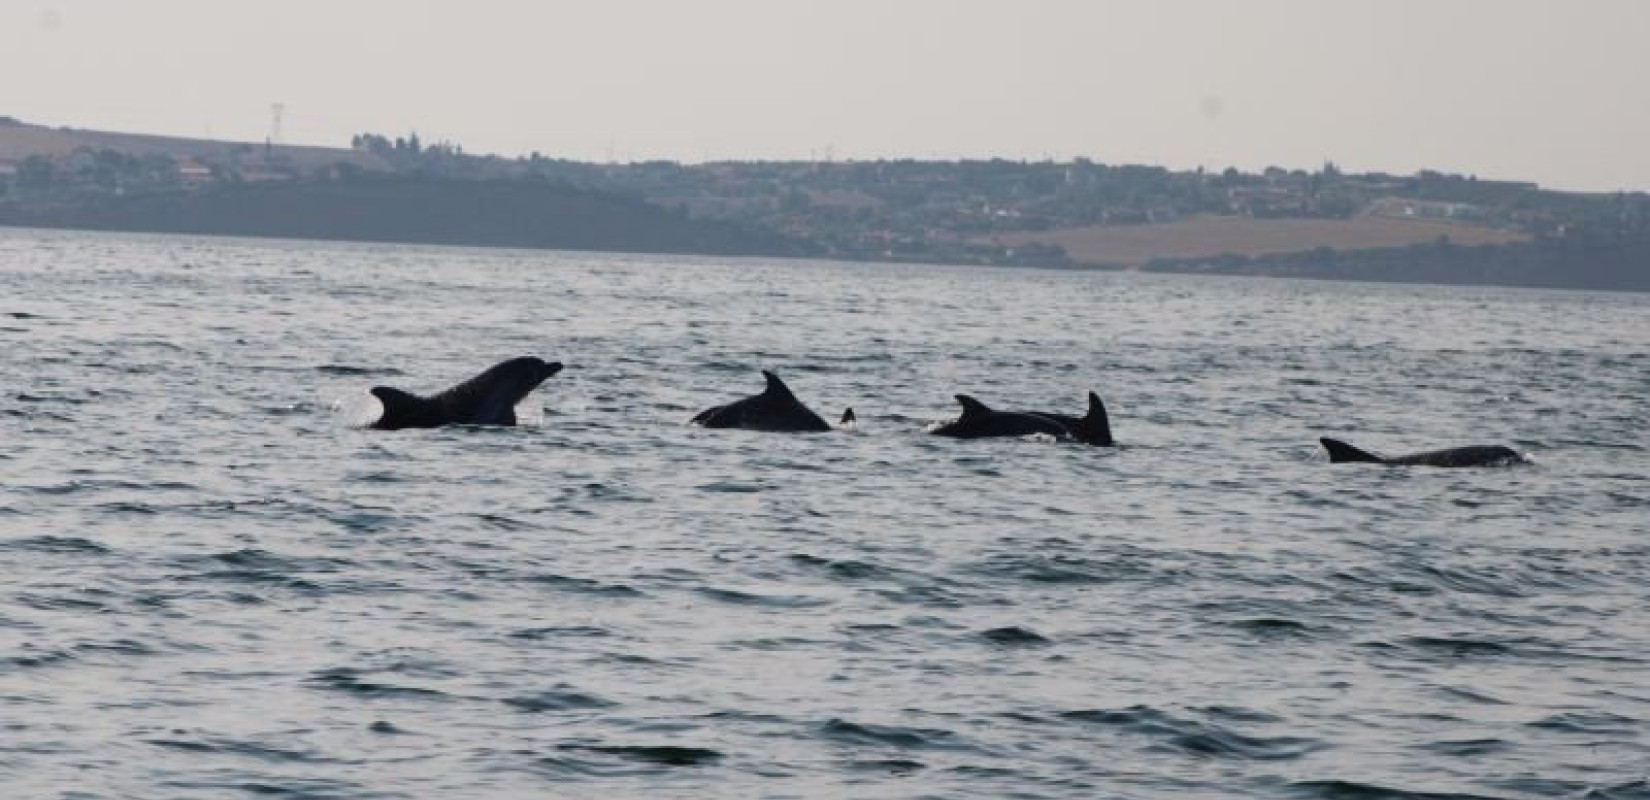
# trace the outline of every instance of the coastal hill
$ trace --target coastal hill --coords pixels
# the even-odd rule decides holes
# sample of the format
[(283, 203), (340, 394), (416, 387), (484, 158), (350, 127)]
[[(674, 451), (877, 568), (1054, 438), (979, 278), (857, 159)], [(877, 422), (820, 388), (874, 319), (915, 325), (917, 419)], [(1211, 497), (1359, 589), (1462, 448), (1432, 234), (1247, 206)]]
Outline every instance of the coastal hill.
[(0, 226), (533, 248), (719, 255), (799, 255), (806, 247), (773, 234), (724, 221), (695, 219), (640, 199), (520, 174), (479, 181), (396, 168), (388, 158), (368, 150), (250, 144), (39, 127), (0, 118)]
[(238, 142), (51, 127), (23, 123), (8, 117), (0, 117), (0, 165), (18, 163), (34, 155), (58, 161), (71, 159), (77, 152), (112, 151), (135, 157), (155, 156), (207, 164), (261, 166), (266, 163), (278, 163), (300, 171), (345, 164), (371, 171), (389, 171), (389, 164), (373, 153), (345, 148)]
[(822, 257), (852, 260), (1077, 267), (1224, 274), (1650, 290), (1650, 197), (1643, 193), (1586, 194), (1551, 191), (1532, 184), (1426, 171), (1407, 176), (1346, 173), (1330, 162), (1315, 170), (1269, 168), (1260, 172), (1185, 170), (1091, 162), (953, 161), (667, 162), (593, 163), (531, 155), (512, 158), (467, 153), (456, 143), (362, 133), (343, 148), (224, 142), (50, 128), (0, 117), (0, 225), (11, 225), (606, 250)]
[(74, 203), (25, 208), (0, 206), (0, 225), (27, 227), (398, 243), (712, 255), (802, 255), (805, 248), (776, 236), (713, 220), (693, 220), (671, 210), (629, 198), (530, 179), (478, 181), (386, 175), (324, 181), (238, 182), (201, 190), (93, 198)]

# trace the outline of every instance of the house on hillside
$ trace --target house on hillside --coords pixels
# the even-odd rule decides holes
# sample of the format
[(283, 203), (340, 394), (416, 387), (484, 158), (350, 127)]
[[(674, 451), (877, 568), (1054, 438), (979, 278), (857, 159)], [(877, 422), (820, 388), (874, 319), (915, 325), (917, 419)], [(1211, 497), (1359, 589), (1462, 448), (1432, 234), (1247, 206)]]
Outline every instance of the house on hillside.
[(1488, 215), (1483, 207), (1467, 203), (1423, 200), (1395, 197), (1386, 197), (1375, 200), (1370, 206), (1369, 213), (1375, 216), (1406, 219), (1426, 219), (1437, 220), (1441, 219), (1479, 221), (1486, 219)]
[(185, 157), (177, 161), (177, 172), (180, 181), (185, 188), (198, 188), (212, 182), (214, 178), (212, 170), (194, 159)]

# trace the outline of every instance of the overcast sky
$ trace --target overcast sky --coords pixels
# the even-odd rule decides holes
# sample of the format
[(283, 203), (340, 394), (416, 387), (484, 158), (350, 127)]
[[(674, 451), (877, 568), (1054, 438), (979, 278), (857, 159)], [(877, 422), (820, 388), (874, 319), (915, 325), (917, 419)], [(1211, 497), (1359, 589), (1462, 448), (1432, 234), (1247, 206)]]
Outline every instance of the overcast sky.
[(459, 142), (468, 152), (541, 153), (581, 159), (1047, 158), (1208, 168), (1315, 167), (1330, 159), (1349, 170), (1406, 173), (1428, 168), (1587, 190), (1650, 189), (1650, 0), (818, 0), (269, 0), (4, 0), (0, 5), (0, 114), (46, 124), (260, 141), (270, 132), (272, 103), (284, 103), (283, 141), (346, 146), (352, 134), (369, 131)]

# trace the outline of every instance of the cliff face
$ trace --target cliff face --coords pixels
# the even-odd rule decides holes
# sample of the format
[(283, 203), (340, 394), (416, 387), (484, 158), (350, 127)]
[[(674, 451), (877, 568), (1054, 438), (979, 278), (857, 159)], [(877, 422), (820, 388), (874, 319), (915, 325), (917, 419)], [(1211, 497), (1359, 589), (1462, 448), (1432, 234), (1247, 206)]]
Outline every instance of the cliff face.
[(123, 197), (102, 196), (44, 206), (0, 206), (0, 225), (97, 230), (483, 246), (719, 255), (802, 255), (805, 248), (795, 242), (728, 223), (694, 220), (656, 205), (616, 195), (535, 180), (481, 181), (415, 177), (361, 177), (345, 180), (228, 184), (200, 191)]

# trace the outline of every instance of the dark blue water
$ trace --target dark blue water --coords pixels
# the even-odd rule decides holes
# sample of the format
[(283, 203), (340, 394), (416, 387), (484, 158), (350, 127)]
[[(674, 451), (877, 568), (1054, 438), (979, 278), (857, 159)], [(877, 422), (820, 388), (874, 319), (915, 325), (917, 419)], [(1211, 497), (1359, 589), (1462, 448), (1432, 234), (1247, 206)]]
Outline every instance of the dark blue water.
[[(1172, 798), (1650, 798), (1650, 297), (956, 268), (761, 262), (9, 232), (0, 234), (0, 780), (16, 798), (492, 798), (545, 797)], [(370, 385), (436, 391), (506, 357), (531, 354), (568, 364), (525, 403), (522, 428), (372, 432)], [(1120, 448), (928, 437), (925, 426), (954, 416), (956, 391), (999, 405), (1080, 413), (1088, 389), (1107, 399)], [(801, 437), (684, 426), (696, 411), (760, 390), (759, 368), (774, 368), (824, 417), (855, 405), (858, 430)], [(1391, 453), (1475, 443), (1509, 443), (1536, 464), (1474, 471), (1328, 464), (1314, 442), (1325, 433)]]

